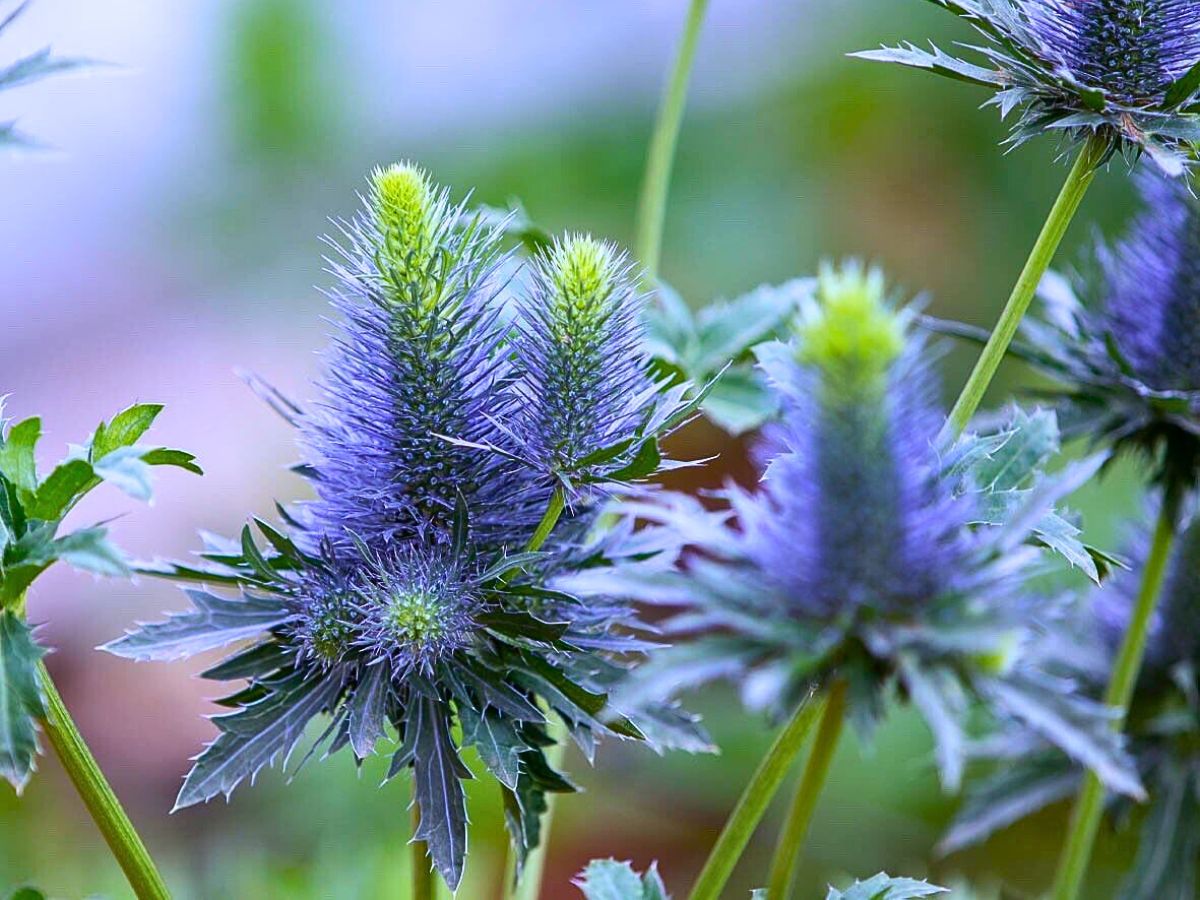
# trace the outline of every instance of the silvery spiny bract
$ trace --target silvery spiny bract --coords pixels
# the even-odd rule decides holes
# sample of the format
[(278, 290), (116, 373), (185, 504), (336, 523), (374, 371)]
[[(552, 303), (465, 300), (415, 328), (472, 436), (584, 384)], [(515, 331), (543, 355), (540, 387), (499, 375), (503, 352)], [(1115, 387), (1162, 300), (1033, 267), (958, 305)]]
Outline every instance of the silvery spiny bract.
[[(343, 317), (317, 401), (308, 411), (265, 389), (274, 406), (298, 426), (309, 457), (299, 469), (314, 483), (317, 498), (283, 514), (283, 531), (256, 519), (266, 550), (247, 527), (238, 542), (210, 539), (201, 566), (166, 565), (157, 573), (235, 591), (189, 590), (194, 609), (134, 631), (106, 648), (133, 659), (173, 659), (247, 640), (251, 643), (203, 675), (250, 683), (222, 702), (236, 711), (215, 718), (220, 734), (197, 759), (177, 800), (181, 807), (225, 793), (280, 757), (287, 761), (315, 716), (331, 716), (317, 744), (365, 758), (395, 729), (391, 776), (412, 767), (420, 823), (416, 832), (451, 888), (461, 880), (468, 832), (460, 748), (471, 745), (503, 787), (506, 813), (520, 859), (537, 844), (545, 792), (574, 789), (547, 761), (549, 715), (560, 718), (589, 758), (600, 735), (651, 736), (659, 746), (706, 746), (692, 719), (672, 706), (615, 710), (606, 695), (645, 644), (634, 636), (642, 627), (626, 603), (576, 597), (549, 583), (550, 575), (581, 565), (604, 566), (624, 552), (648, 552), (627, 527), (581, 537), (580, 517), (568, 514), (551, 533), (563, 481), (580, 476), (632, 482), (658, 468), (657, 436), (690, 412), (681, 391), (610, 399), (608, 392), (634, 386), (649, 392), (626, 264), (614, 249), (585, 237), (564, 238), (537, 266), (534, 294), (506, 306), (501, 226), (487, 226), (410, 164), (374, 172), (365, 215), (341, 228), (348, 243), (334, 269), (340, 283), (332, 298)], [(526, 441), (537, 465), (504, 450), (516, 435)], [(567, 396), (575, 403), (574, 416), (553, 405)], [(588, 364), (575, 373), (572, 352)]]
[(1138, 793), (1101, 706), (1073, 695), (1066, 686), (1028, 664), (1021, 650), (1034, 633), (1044, 603), (1029, 592), (1025, 579), (1038, 567), (1046, 545), (1097, 576), (1097, 561), (1078, 540), (1078, 530), (1052, 507), (1097, 471), (1098, 459), (1070, 465), (1054, 480), (1041, 473), (1047, 442), (1057, 449), (1052, 416), (1018, 414), (994, 433), (968, 438), (943, 455), (936, 445), (943, 418), (936, 408), (928, 347), (907, 333), (908, 310), (896, 311), (885, 297), (882, 276), (853, 266), (822, 274), (815, 298), (801, 310), (793, 341), (759, 348), (763, 369), (780, 398), (781, 418), (767, 429), (758, 451), (766, 466), (761, 488), (753, 494), (732, 486), (722, 493), (728, 508), (713, 512), (688, 496), (666, 494), (631, 511), (682, 539), (693, 551), (672, 567), (659, 558), (567, 579), (575, 587), (683, 609), (668, 623), (669, 633), (692, 640), (660, 652), (635, 674), (627, 693), (638, 700), (724, 677), (740, 684), (746, 705), (786, 715), (813, 690), (842, 682), (848, 689), (849, 716), (869, 734), (893, 688), (918, 708), (936, 737), (941, 775), (950, 788), (962, 778), (968, 708), (978, 700), (995, 716), (1018, 718), (1097, 770), (1117, 790)]
[[(1200, 851), (1200, 608), (1200, 526), (1194, 518), (1180, 536), (1171, 558), (1159, 605), (1151, 625), (1143, 666), (1126, 718), (1127, 743), (1149, 795), (1149, 805), (1140, 816), (1139, 852), (1119, 896), (1128, 900), (1195, 897), (1197, 892), (1197, 856)], [(1077, 793), (1083, 778), (1083, 769), (1070, 763), (1025, 729), (1007, 728), (982, 745), (986, 756), (1001, 760), (995, 773), (970, 789), (967, 800), (943, 842), (948, 851), (971, 845), (1028, 815)], [(1093, 592), (1084, 606), (1058, 626), (1042, 648), (1060, 676), (1078, 682), (1090, 696), (1103, 697), (1112, 664), (1129, 623), (1149, 545), (1149, 535), (1139, 527), (1130, 548), (1131, 570), (1117, 575)], [(1113, 825), (1124, 826), (1135, 813), (1128, 801), (1110, 797), (1109, 810)]]
[(1087, 274), (1072, 281), (1051, 273), (1042, 284), (1043, 316), (1023, 322), (1023, 336), (1011, 350), (1062, 385), (1038, 393), (1058, 404), (1065, 435), (1086, 437), (1097, 444), (1141, 451), (1156, 464), (1156, 478), (1175, 495), (1195, 484), (1200, 473), (1200, 203), (1179, 183), (1145, 173), (1139, 180), (1144, 208), (1125, 238), (1114, 246), (1097, 248), (1097, 265), (1087, 267)]
[(965, 20), (988, 41), (984, 47), (968, 47), (983, 56), (982, 65), (956, 58), (931, 45), (929, 51), (910, 44), (860, 53), (860, 57), (910, 66), (995, 90), (989, 103), (998, 107), (1003, 115), (1019, 110), (1011, 141), (1018, 144), (1047, 131), (1079, 138), (1096, 133), (1105, 139), (1112, 150), (1147, 152), (1168, 174), (1180, 175), (1191, 156), (1191, 143), (1200, 139), (1200, 3), (1195, 0), (930, 0)]
[(136, 404), (99, 426), (86, 444), (72, 447), (70, 455), (42, 478), (37, 472), (36, 453), (43, 426), (37, 416), (14, 423), (4, 417), (4, 398), (0, 396), (0, 775), (20, 791), (36, 766), (38, 721), (47, 715), (37, 666), (45, 652), (25, 616), (26, 596), (38, 577), (58, 560), (80, 570), (107, 577), (132, 574), (123, 554), (108, 540), (105, 526), (98, 524), (61, 534), (64, 518), (94, 489), (105, 482), (142, 501), (151, 498), (151, 466), (174, 466), (200, 475), (193, 456), (183, 451), (139, 444), (163, 408), (156, 404)]

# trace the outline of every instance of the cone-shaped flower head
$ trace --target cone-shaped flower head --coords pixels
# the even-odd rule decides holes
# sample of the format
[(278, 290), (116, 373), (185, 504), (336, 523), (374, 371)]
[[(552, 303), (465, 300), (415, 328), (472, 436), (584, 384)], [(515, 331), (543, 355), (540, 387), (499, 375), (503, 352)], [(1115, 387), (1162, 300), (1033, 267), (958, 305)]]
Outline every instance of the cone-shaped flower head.
[[(1060, 535), (1074, 532), (1054, 515), (1053, 504), (1080, 476), (1063, 485), (1042, 478), (1030, 434), (1035, 418), (1019, 417), (1013, 427), (942, 455), (937, 441), (944, 419), (936, 404), (928, 347), (906, 331), (909, 312), (892, 307), (879, 274), (851, 265), (822, 274), (814, 301), (802, 309), (793, 340), (760, 349), (761, 365), (780, 399), (781, 418), (765, 432), (758, 454), (767, 466), (760, 489), (752, 494), (731, 486), (725, 493), (729, 508), (712, 512), (687, 496), (664, 494), (634, 510), (695, 550), (666, 572), (660, 560), (587, 577), (587, 586), (620, 596), (684, 609), (667, 627), (692, 639), (688, 645), (662, 651), (637, 673), (629, 697), (655, 696), (715, 678), (736, 680), (748, 705), (784, 715), (813, 688), (844, 680), (849, 686), (849, 716), (866, 733), (883, 713), (884, 699), (895, 686), (920, 709), (937, 738), (939, 765), (946, 785), (957, 786), (964, 766), (965, 719), (972, 696), (999, 716), (1016, 716), (1096, 767), (1120, 790), (1138, 789), (1118, 761), (1102, 710), (1063, 693), (1062, 685), (1031, 670), (1019, 656), (1038, 601), (1022, 592), (1024, 579), (1039, 556), (1034, 523), (1056, 521)], [(996, 516), (991, 491), (1003, 493), (1018, 525)]]
[(562, 485), (576, 498), (586, 486), (634, 480), (649, 474), (642, 462), (657, 468), (656, 442), (661, 433), (675, 425), (685, 410), (683, 385), (665, 393), (649, 377), (650, 360), (644, 345), (643, 296), (634, 284), (631, 262), (613, 245), (579, 233), (557, 240), (534, 265), (532, 286), (524, 301), (516, 342), (518, 379), (513, 388), (518, 401), (512, 417), (508, 451), (550, 482)]
[(1016, 144), (1048, 131), (1080, 137), (1097, 132), (1109, 140), (1113, 149), (1147, 151), (1169, 174), (1181, 173), (1200, 128), (1200, 8), (1199, 0), (931, 0), (963, 18), (987, 39), (987, 46), (975, 48), (983, 57), (982, 65), (955, 58), (932, 46), (928, 51), (910, 44), (857, 54), (865, 58), (907, 65), (994, 89), (992, 102), (1005, 114), (1019, 109), (1013, 139)]
[(1044, 321), (1030, 321), (1015, 348), (1063, 385), (1054, 391), (1062, 405), (1064, 428), (1072, 436), (1086, 436), (1095, 442), (1142, 451), (1156, 464), (1156, 477), (1178, 495), (1200, 477), (1200, 204), (1182, 184), (1148, 174), (1138, 180), (1144, 207), (1124, 239), (1111, 247), (1100, 246), (1095, 261), (1073, 283), (1053, 274), (1043, 283)]
[(372, 173), (366, 214), (343, 228), (347, 244), (334, 270), (342, 283), (332, 297), (343, 317), (324, 380), (323, 408), (303, 422), (319, 499), (310, 509), (315, 531), (345, 550), (353, 535), (373, 547), (429, 534), (447, 536), (458, 495), (464, 496), (479, 534), (498, 546), (519, 546), (528, 523), (522, 516), (525, 497), (513, 466), (498, 457), (450, 442), (482, 440), (492, 427), (489, 420), (504, 413), (507, 402), (497, 384), (503, 378), (497, 348), (502, 336), (493, 302), (499, 234), (482, 229), (417, 167), (401, 163)]
[[(656, 555), (627, 530), (604, 533), (588, 544), (544, 512), (561, 509), (556, 482), (506, 449), (526, 415), (559, 476), (581, 477), (582, 459), (618, 436), (625, 441), (607, 460), (645, 455), (632, 448), (655, 443), (663, 420), (655, 397), (632, 403), (623, 392), (648, 389), (635, 321), (638, 309), (620, 257), (608, 246), (582, 237), (564, 240), (538, 270), (536, 298), (500, 299), (498, 232), (487, 230), (414, 165), (402, 164), (373, 172), (364, 215), (342, 227), (345, 241), (333, 300), (343, 319), (321, 383), (320, 405), (306, 411), (264, 388), (269, 399), (300, 428), (317, 497), (297, 512), (283, 510), (287, 533), (258, 520), (237, 542), (210, 538), (202, 566), (168, 565), (163, 573), (241, 591), (237, 595), (191, 590), (192, 610), (140, 628), (110, 645), (112, 652), (137, 659), (170, 659), (253, 639), (257, 640), (205, 673), (210, 679), (251, 681), (226, 701), (233, 711), (217, 718), (218, 736), (197, 759), (178, 798), (181, 807), (227, 793), (277, 759), (288, 759), (313, 718), (328, 713), (331, 721), (317, 743), (366, 758), (390, 730), (400, 740), (388, 777), (411, 767), (420, 823), (416, 834), (451, 887), (458, 885), (465, 862), (467, 822), (460, 747), (472, 746), (503, 788), (519, 861), (536, 845), (546, 792), (575, 789), (546, 759), (549, 717), (557, 717), (590, 755), (600, 736), (646, 737), (638, 722), (650, 722), (659, 746), (707, 747), (693, 719), (673, 706), (612, 708), (607, 695), (647, 645), (636, 636), (644, 627), (624, 600), (580, 598), (552, 584), (554, 574), (607, 565), (632, 553)], [(538, 521), (538, 538), (545, 553), (530, 550)]]

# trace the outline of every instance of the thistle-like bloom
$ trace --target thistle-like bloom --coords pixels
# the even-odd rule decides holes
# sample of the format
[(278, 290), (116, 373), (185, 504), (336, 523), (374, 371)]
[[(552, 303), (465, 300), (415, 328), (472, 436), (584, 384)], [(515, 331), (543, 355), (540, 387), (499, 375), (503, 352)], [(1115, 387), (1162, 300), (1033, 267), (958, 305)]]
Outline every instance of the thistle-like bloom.
[[(234, 710), (215, 719), (220, 734), (196, 760), (179, 796), (178, 806), (209, 800), (293, 752), (312, 719), (327, 713), (331, 722), (317, 743), (365, 758), (391, 729), (399, 740), (388, 777), (411, 767), (420, 821), (416, 834), (451, 887), (458, 885), (465, 862), (467, 819), (460, 748), (472, 745), (504, 789), (508, 824), (520, 859), (537, 844), (546, 792), (575, 789), (545, 758), (553, 715), (590, 756), (600, 736), (648, 737), (659, 746), (706, 747), (693, 719), (672, 705), (612, 708), (607, 695), (646, 644), (635, 637), (643, 628), (626, 602), (581, 599), (552, 583), (553, 574), (655, 551), (625, 528), (599, 534), (581, 547), (575, 523), (565, 518), (555, 531), (556, 482), (501, 448), (516, 434), (512, 421), (536, 421), (561, 477), (588, 471), (587, 455), (618, 437), (651, 447), (657, 464), (655, 400), (600, 402), (596, 377), (618, 379), (605, 390), (629, 388), (644, 360), (631, 319), (637, 311), (616, 252), (586, 238), (569, 239), (543, 269), (571, 308), (534, 319), (540, 300), (519, 298), (511, 328), (496, 283), (499, 231), (486, 229), (411, 165), (398, 165), (373, 173), (367, 214), (342, 229), (348, 241), (333, 301), (343, 317), (315, 410), (306, 411), (266, 390), (275, 407), (298, 425), (309, 457), (302, 468), (318, 495), (295, 514), (285, 511), (286, 533), (260, 520), (236, 542), (211, 538), (201, 566), (165, 565), (158, 574), (233, 589), (237, 594), (192, 590), (192, 610), (133, 631), (107, 648), (134, 659), (172, 659), (251, 640), (250, 644), (203, 674), (210, 679), (250, 682), (223, 702)], [(552, 334), (575, 343), (562, 360), (532, 338), (562, 314), (570, 329)], [(574, 401), (579, 419), (548, 411), (556, 400)], [(568, 397), (528, 394), (537, 376), (547, 393), (581, 387)], [(552, 535), (553, 554), (530, 550)]]
[[(343, 227), (346, 244), (334, 269), (341, 286), (330, 295), (342, 319), (327, 368), (319, 408), (300, 422), (319, 499), (308, 507), (314, 533), (345, 549), (354, 536), (372, 546), (421, 538), (446, 539), (459, 494), (471, 510), (473, 527), (496, 548), (519, 546), (526, 523), (521, 514), (531, 501), (514, 467), (501, 458), (447, 440), (485, 440), (509, 402), (498, 385), (505, 377), (498, 348), (503, 332), (496, 302), (499, 231), (482, 229), (417, 167), (402, 163), (372, 173), (368, 213)], [(534, 521), (541, 510), (526, 511)]]
[[(1145, 659), (1126, 717), (1128, 748), (1149, 794), (1149, 806), (1140, 822), (1139, 851), (1119, 896), (1132, 898), (1191, 897), (1196, 895), (1196, 860), (1200, 847), (1200, 631), (1200, 525), (1194, 520), (1181, 534), (1170, 560), (1160, 602), (1149, 633)], [(1028, 731), (1011, 725), (985, 743), (989, 755), (1003, 760), (994, 774), (971, 789), (968, 799), (943, 843), (951, 851), (983, 840), (996, 831), (1077, 792), (1085, 770), (1054, 753)], [(1131, 568), (1098, 587), (1074, 617), (1063, 620), (1043, 644), (1047, 659), (1092, 696), (1101, 697), (1133, 611), (1149, 543), (1148, 533), (1139, 527), (1130, 546)], [(1116, 828), (1129, 827), (1129, 802), (1111, 797), (1108, 812)]]
[(1069, 281), (1057, 275), (1048, 276), (1042, 287), (1043, 318), (1026, 320), (1023, 339), (1013, 350), (1062, 384), (1044, 393), (1058, 402), (1066, 435), (1086, 437), (1098, 444), (1141, 451), (1155, 463), (1157, 479), (1177, 497), (1200, 478), (1200, 204), (1181, 184), (1146, 174), (1139, 181), (1144, 207), (1127, 236), (1113, 247), (1099, 247), (1094, 274)]
[(1190, 157), (1190, 142), (1200, 137), (1200, 3), (1195, 0), (930, 0), (966, 20), (988, 43), (974, 48), (982, 57), (981, 65), (956, 58), (933, 46), (927, 51), (911, 44), (855, 54), (863, 58), (903, 64), (995, 90), (989, 103), (998, 107), (1003, 115), (1019, 110), (1011, 141), (1018, 144), (1049, 130), (1080, 139), (1093, 133), (1105, 137), (1112, 150), (1147, 152), (1168, 174), (1179, 175)]
[(660, 560), (582, 576), (571, 584), (683, 609), (670, 626), (673, 633), (692, 637), (688, 645), (664, 650), (637, 673), (634, 690), (653, 696), (720, 677), (740, 683), (747, 704), (782, 716), (814, 688), (846, 683), (850, 718), (867, 733), (882, 714), (885, 699), (895, 687), (921, 711), (936, 737), (942, 780), (953, 787), (961, 778), (969, 698), (978, 698), (994, 715), (1017, 717), (1100, 770), (1117, 789), (1137, 792), (1137, 783), (1124, 768), (1099, 706), (1081, 701), (1025, 662), (1018, 653), (1037, 617), (1037, 601), (1024, 588), (1024, 578), (1042, 554), (1033, 545), (1071, 531), (1049, 525), (1056, 500), (1095, 472), (1095, 461), (1071, 468), (1059, 483), (1040, 480), (1028, 416), (1009, 430), (967, 442), (944, 459), (936, 443), (941, 424), (926, 348), (906, 335), (907, 312), (897, 312), (885, 298), (882, 277), (853, 267), (821, 275), (816, 298), (802, 313), (793, 341), (761, 349), (762, 366), (781, 399), (781, 419), (765, 433), (760, 452), (768, 466), (758, 493), (727, 489), (728, 509), (709, 513), (695, 500), (674, 494), (636, 508), (636, 514), (681, 537), (695, 552), (678, 566), (666, 569)]

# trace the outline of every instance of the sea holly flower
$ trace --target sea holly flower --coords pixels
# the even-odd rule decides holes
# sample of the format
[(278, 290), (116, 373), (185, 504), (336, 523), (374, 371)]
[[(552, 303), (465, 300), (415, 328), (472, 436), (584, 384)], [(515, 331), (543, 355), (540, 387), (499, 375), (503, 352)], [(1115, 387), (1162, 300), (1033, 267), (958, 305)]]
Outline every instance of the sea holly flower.
[[(176, 802), (179, 808), (226, 794), (276, 761), (288, 762), (312, 719), (329, 717), (313, 751), (349, 749), (361, 761), (394, 732), (389, 778), (411, 769), (419, 824), (414, 834), (452, 889), (462, 878), (468, 839), (463, 747), (473, 747), (501, 786), (519, 865), (538, 842), (547, 793), (575, 790), (547, 757), (553, 716), (590, 758), (600, 737), (650, 738), (656, 746), (706, 746), (694, 720), (671, 704), (613, 707), (607, 695), (648, 643), (637, 637), (645, 628), (625, 601), (579, 598), (554, 582), (555, 574), (661, 552), (626, 526), (582, 533), (574, 518), (543, 515), (562, 496), (547, 472), (498, 450), (514, 437), (521, 415), (546, 426), (540, 436), (576, 478), (591, 478), (588, 459), (618, 435), (652, 443), (659, 423), (673, 420), (649, 397), (630, 407), (602, 398), (587, 371), (582, 423), (545, 413), (544, 398), (522, 393), (533, 372), (553, 372), (547, 386), (559, 387), (571, 378), (546, 344), (526, 359), (527, 342), (558, 321), (538, 298), (519, 297), (511, 310), (499, 276), (501, 227), (487, 227), (410, 164), (374, 172), (364, 215), (342, 227), (346, 243), (332, 300), (343, 316), (315, 406), (306, 410), (258, 384), (273, 405), (298, 426), (308, 457), (299, 469), (314, 485), (317, 498), (283, 514), (281, 528), (258, 519), (235, 542), (209, 537), (200, 565), (164, 564), (146, 570), (205, 586), (189, 591), (193, 609), (133, 631), (107, 646), (112, 653), (139, 660), (170, 660), (236, 644), (237, 650), (203, 677), (250, 683), (222, 701), (232, 711), (214, 718), (219, 734), (196, 760)], [(543, 264), (541, 289), (557, 289), (572, 308), (569, 352), (580, 353), (628, 387), (644, 359), (626, 321), (635, 311), (616, 252), (588, 238), (570, 238)], [(668, 394), (663, 402), (673, 413), (687, 409)]]
[[(1155, 465), (1155, 479), (1177, 496), (1196, 484), (1200, 469), (1200, 204), (1183, 185), (1146, 174), (1139, 182), (1144, 208), (1124, 239), (1112, 246), (1100, 246), (1088, 275), (1071, 279), (1051, 273), (1041, 284), (1042, 316), (1027, 319), (1012, 351), (1059, 383), (1037, 393), (1057, 405), (1066, 438), (1085, 437), (1096, 444), (1141, 453)], [(932, 323), (934, 327), (982, 340), (985, 336), (959, 326)]]
[(1018, 145), (1042, 133), (1059, 133), (1078, 140), (1090, 135), (1102, 136), (1112, 151), (1149, 154), (1163, 170), (1173, 175), (1181, 174), (1191, 155), (1191, 143), (1200, 139), (1200, 2), (1189, 0), (931, 0), (937, 5), (963, 18), (987, 41), (983, 47), (967, 47), (979, 55), (978, 63), (961, 59), (931, 45), (928, 50), (909, 44), (858, 53), (861, 58), (905, 65), (988, 88), (994, 92), (988, 103), (997, 107), (1005, 117), (1017, 111), (1011, 142)]
[[(731, 487), (723, 493), (727, 508), (710, 511), (690, 497), (668, 494), (630, 510), (689, 544), (693, 552), (674, 568), (657, 559), (602, 572), (586, 572), (568, 585), (681, 609), (666, 627), (683, 644), (660, 651), (634, 676), (631, 697), (656, 696), (721, 678), (738, 683), (747, 706), (785, 716), (815, 688), (845, 685), (850, 720), (869, 736), (893, 690), (915, 705), (935, 735), (939, 769), (946, 787), (957, 787), (965, 759), (967, 709), (977, 700), (997, 718), (1019, 718), (1069, 754), (1096, 768), (1115, 789), (1135, 794), (1141, 790), (1124, 762), (1102, 706), (1075, 696), (1065, 685), (1029, 664), (1021, 652), (1044, 609), (1025, 582), (1042, 564), (1040, 530), (1059, 499), (1096, 473), (1099, 458), (1071, 465), (1055, 480), (1038, 475), (1036, 454), (1022, 453), (1030, 437), (1018, 425), (950, 452), (938, 452), (941, 424), (927, 348), (907, 331), (911, 313), (888, 302), (881, 277), (856, 267), (824, 272), (814, 300), (802, 308), (793, 340), (760, 348), (763, 369), (780, 398), (781, 418), (765, 431), (758, 450), (766, 471), (757, 493)], [(1013, 490), (1004, 520), (994, 523), (981, 494)], [(1074, 544), (1071, 556), (1087, 559), (1086, 549)]]
[[(1120, 894), (1129, 897), (1190, 897), (1196, 893), (1196, 856), (1200, 849), (1200, 756), (1200, 632), (1196, 628), (1200, 607), (1200, 525), (1193, 516), (1172, 553), (1159, 606), (1152, 620), (1143, 666), (1126, 717), (1128, 747), (1149, 795), (1149, 805), (1140, 821), (1139, 850)], [(1041, 809), (1076, 794), (1085, 774), (1027, 730), (1010, 724), (981, 744), (980, 756), (999, 763), (991, 775), (974, 784), (942, 843), (948, 853), (971, 845)], [(1132, 613), (1150, 541), (1145, 527), (1137, 528), (1129, 549), (1133, 566), (1093, 591), (1071, 616), (1061, 620), (1038, 649), (1060, 676), (1078, 682), (1089, 695), (1101, 697)], [(1108, 817), (1117, 828), (1129, 828), (1131, 804), (1122, 797), (1108, 797)]]
[(139, 500), (150, 500), (152, 466), (168, 465), (200, 474), (192, 456), (182, 451), (138, 444), (163, 407), (139, 403), (99, 426), (87, 444), (72, 448), (71, 454), (43, 478), (38, 472), (35, 454), (42, 433), (41, 419), (34, 417), (15, 423), (3, 417), (3, 403), (0, 397), (0, 719), (0, 774), (20, 791), (34, 770), (38, 747), (36, 723), (47, 715), (37, 667), (45, 653), (25, 615), (25, 596), (39, 575), (60, 560), (79, 570), (105, 576), (127, 576), (131, 571), (122, 553), (108, 540), (105, 528), (100, 524), (62, 533), (62, 521), (93, 489), (106, 482)]
[[(67, 58), (53, 56), (48, 46), (0, 68), (0, 92), (34, 82), (55, 74), (63, 73), (93, 65), (91, 61), (79, 58)], [(15, 121), (0, 121), (0, 147), (27, 147), (36, 146), (36, 141), (17, 129)], [(0, 35), (28, 8), (30, 0), (25, 0), (13, 6), (6, 3), (9, 12), (0, 12)]]

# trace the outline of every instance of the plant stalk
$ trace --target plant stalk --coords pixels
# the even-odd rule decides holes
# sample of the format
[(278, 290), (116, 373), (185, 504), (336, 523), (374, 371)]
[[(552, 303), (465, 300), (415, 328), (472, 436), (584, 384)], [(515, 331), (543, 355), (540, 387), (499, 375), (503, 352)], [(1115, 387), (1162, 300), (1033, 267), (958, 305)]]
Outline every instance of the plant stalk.
[[(1120, 712), (1113, 724), (1115, 730), (1121, 730), (1137, 682), (1153, 617), (1165, 578), (1176, 534), (1178, 506), (1169, 488), (1157, 523), (1137, 600), (1113, 669), (1105, 697), (1105, 703)], [(1069, 834), (1061, 856), (1051, 895), (1054, 900), (1075, 900), (1080, 894), (1104, 808), (1105, 798), (1104, 786), (1094, 772), (1089, 771), (1073, 812)]]
[[(558, 794), (551, 792), (546, 795), (547, 811), (543, 814), (540, 845), (527, 858), (522, 878), (519, 884), (515, 884), (515, 854), (513, 860), (513, 877), (509, 877), (506, 890), (513, 890), (511, 897), (515, 900), (538, 900), (549, 850), (549, 843)], [(549, 730), (550, 737), (555, 738), (557, 742), (545, 751), (548, 763), (556, 770), (561, 768), (566, 751), (568, 735), (561, 723), (553, 722)]]
[(799, 753), (823, 703), (815, 695), (805, 700), (775, 740), (747, 785), (714, 846), (690, 894), (690, 900), (719, 900), (722, 891), (770, 802), (783, 782), (792, 763)]
[(169, 900), (170, 894), (143, 842), (99, 767), (68, 711), (44, 663), (38, 663), (38, 671), (47, 707), (47, 715), (42, 724), (49, 740), (75, 788), (127, 878), (139, 900)]
[(795, 871), (799, 863), (815, 807), (823, 789), (844, 724), (847, 685), (839, 679), (831, 688), (805, 769), (780, 835), (770, 869), (767, 897), (771, 900), (785, 900), (791, 889)]
[(1108, 139), (1094, 134), (1086, 142), (1075, 161), (1043, 227), (1008, 301), (985, 347), (950, 413), (946, 426), (947, 435), (956, 437), (964, 431), (980, 404), (1066, 232), (1109, 149)]
[(691, 0), (679, 49), (660, 109), (649, 147), (639, 202), (635, 252), (644, 269), (647, 282), (652, 284), (657, 278), (668, 193), (678, 137), (686, 102), (687, 90), (699, 35), (709, 0)]
[(413, 839), (410, 843), (412, 874), (412, 900), (435, 900), (435, 885), (432, 867), (428, 854), (428, 847), (426, 842), (415, 839), (420, 821), (420, 810), (415, 800), (411, 806), (411, 822)]

